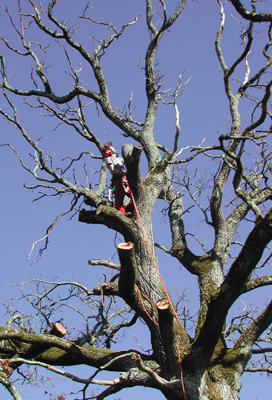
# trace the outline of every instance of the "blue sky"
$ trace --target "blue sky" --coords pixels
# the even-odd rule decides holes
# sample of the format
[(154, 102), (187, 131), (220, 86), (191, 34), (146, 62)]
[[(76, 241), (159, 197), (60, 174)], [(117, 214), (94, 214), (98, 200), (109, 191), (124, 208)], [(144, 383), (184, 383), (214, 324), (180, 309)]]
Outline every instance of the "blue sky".
[[(34, 278), (80, 281), (91, 289), (100, 277), (103, 269), (88, 266), (88, 258), (111, 258), (117, 262), (114, 245), (114, 234), (103, 227), (80, 224), (75, 216), (71, 221), (67, 216), (57, 223), (50, 236), (50, 242), (40, 261), (36, 262), (40, 245), (36, 246), (29, 261), (27, 257), (33, 243), (44, 236), (46, 229), (58, 214), (69, 207), (70, 198), (46, 198), (33, 202), (38, 194), (23, 188), (25, 182), (30, 185), (35, 183), (21, 167), (7, 160), (18, 161), (7, 147), (1, 147), (0, 151), (1, 185), (2, 190), (0, 244), (3, 270), (0, 297), (1, 302), (19, 295), (19, 288), (6, 284), (16, 284)], [(216, 1), (209, 0), (204, 2), (189, 1), (181, 17), (163, 38), (157, 57), (159, 68), (164, 77), (164, 89), (174, 89), (179, 75), (183, 71), (184, 82), (190, 78), (183, 97), (179, 101), (181, 130), (180, 147), (200, 144), (204, 138), (207, 145), (215, 143), (219, 134), (227, 132), (226, 124), (230, 121), (228, 106), (223, 87), (222, 73), (219, 69), (214, 47), (216, 32), (220, 23), (219, 7)], [(149, 36), (145, 24), (145, 2), (128, 0), (96, 0), (91, 2), (93, 19), (111, 21), (119, 30), (123, 23), (132, 21), (142, 13), (135, 25), (128, 27), (123, 35), (107, 50), (102, 63), (112, 103), (122, 110), (133, 91), (134, 119), (143, 120), (146, 102), (144, 91), (144, 73), (139, 67), (144, 58)], [(97, 154), (96, 150), (62, 125), (55, 131), (56, 122), (49, 118), (42, 118), (35, 110), (25, 107), (16, 100), (19, 119), (34, 139), (42, 138), (40, 143), (49, 154), (54, 153), (57, 161), (66, 156), (76, 156), (82, 151), (92, 151)], [(182, 291), (187, 289), (191, 310), (197, 310), (199, 300), (194, 298), (196, 282), (174, 259), (168, 258), (158, 249), (160, 268), (168, 290)], [(61, 47), (54, 45), (45, 56), (45, 64), (52, 64), (48, 74), (56, 93), (61, 94), (68, 90), (71, 84), (69, 77), (63, 70), (68, 68)], [(103, 117), (97, 117), (96, 105), (90, 104), (87, 115), (91, 129), (106, 143), (108, 134), (117, 149), (131, 140), (123, 137), (121, 132)], [(240, 396), (242, 400), (271, 399), (271, 382), (260, 375), (245, 374), (242, 379), (243, 385)], [(175, 116), (172, 107), (160, 105), (155, 130), (157, 140), (171, 148), (175, 131)], [(239, 26), (229, 14), (232, 6), (228, 3), (226, 26), (222, 41), (222, 46), (228, 63), (232, 63), (241, 50), (241, 41), (237, 32)], [(4, 52), (12, 82), (23, 89), (30, 88), (29, 64), (25, 65), (18, 57), (9, 54), (0, 42), (0, 49)], [(16, 130), (9, 123), (1, 120), (1, 143), (10, 142), (26, 160), (30, 151)], [(70, 25), (77, 23), (75, 16), (85, 5), (85, 1), (59, 0), (55, 10), (60, 19), (68, 19)], [(197, 229), (200, 238), (205, 239), (207, 248), (213, 243), (212, 233), (205, 227), (199, 215), (188, 214), (186, 218), (187, 229), (193, 233)], [(169, 228), (161, 213), (159, 204), (154, 215), (154, 239), (168, 246), (170, 242)], [(143, 398), (155, 399), (165, 398), (158, 392), (139, 388), (124, 391), (108, 398), (134, 399)], [(106, 30), (96, 27), (95, 34), (84, 21), (85, 28), (78, 31), (78, 35), (91, 49), (92, 39), (86, 41), (85, 37), (106, 34)], [(13, 43), (17, 43), (17, 38), (11, 30), (5, 14), (0, 12), (0, 31)], [(89, 175), (89, 182), (96, 182), (99, 163), (87, 157), (84, 159)], [(147, 331), (140, 322), (134, 332), (143, 347), (148, 349), (149, 341)], [(56, 384), (50, 393), (76, 390), (74, 385), (67, 381)], [(81, 80), (88, 88), (95, 83), (84, 62)], [(136, 340), (130, 335), (120, 346), (138, 348)], [(9, 9), (15, 13), (17, 1), (9, 0)], [(80, 67), (76, 53), (71, 54), (75, 67)], [(170, 0), (165, 2), (169, 10), (176, 5), (176, 1)], [(3, 400), (9, 397), (0, 386), (0, 395)], [(88, 370), (81, 368), (83, 376), (91, 375)], [(143, 158), (142, 165), (142, 175), (147, 169)], [(1, 324), (6, 322), (4, 311), (1, 315)], [(202, 249), (192, 242), (197, 253)], [(206, 168), (205, 161), (201, 159), (201, 167)], [(262, 301), (269, 300), (267, 291)], [(30, 389), (26, 387), (22, 389), (26, 394)], [(38, 398), (38, 394), (34, 390), (33, 397)], [(5, 1), (0, 0), (0, 5), (4, 7)], [(243, 118), (248, 119), (246, 109)], [(84, 176), (82, 167), (78, 173)], [(4, 105), (1, 97), (0, 106)], [(244, 73), (241, 69), (241, 80)]]

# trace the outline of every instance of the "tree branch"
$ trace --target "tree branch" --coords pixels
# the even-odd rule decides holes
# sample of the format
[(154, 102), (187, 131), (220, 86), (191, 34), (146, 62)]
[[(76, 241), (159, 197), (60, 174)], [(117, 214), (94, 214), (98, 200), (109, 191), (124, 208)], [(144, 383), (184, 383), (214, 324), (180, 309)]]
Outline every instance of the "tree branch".
[(258, 338), (269, 326), (272, 322), (272, 300), (265, 309), (249, 326), (241, 335), (237, 341), (234, 347), (234, 353), (238, 349), (242, 349), (243, 354), (248, 360), (250, 357), (254, 343)]
[(241, 4), (240, 0), (230, 0), (233, 5), (238, 13), (245, 19), (248, 20), (255, 22), (267, 22), (272, 21), (272, 14), (270, 13), (256, 13), (254, 9), (254, 12), (250, 12)]
[(88, 259), (88, 264), (93, 266), (102, 265), (110, 268), (115, 269), (120, 271), (120, 265), (112, 262), (108, 260), (102, 259), (90, 259), (89, 261)]
[(260, 277), (252, 279), (245, 284), (243, 291), (243, 293), (246, 293), (255, 289), (258, 288), (265, 286), (272, 285), (272, 275), (268, 276)]
[(131, 358), (135, 361), (138, 368), (142, 371), (146, 373), (161, 387), (163, 387), (171, 390), (176, 389), (179, 385), (180, 387), (180, 381), (178, 380), (168, 381), (160, 377), (155, 371), (148, 367), (143, 364), (141, 358), (139, 354), (135, 353), (131, 355)]
[(200, 332), (194, 343), (194, 347), (198, 348), (204, 344), (202, 343), (209, 343), (212, 350), (217, 341), (225, 321), (226, 316), (230, 307), (243, 291), (243, 289), (251, 274), (261, 257), (264, 250), (269, 242), (272, 238), (272, 209), (266, 215), (264, 219), (258, 222), (255, 227), (249, 235), (240, 253), (232, 265), (223, 283), (219, 289), (214, 292), (209, 303), (206, 319)]

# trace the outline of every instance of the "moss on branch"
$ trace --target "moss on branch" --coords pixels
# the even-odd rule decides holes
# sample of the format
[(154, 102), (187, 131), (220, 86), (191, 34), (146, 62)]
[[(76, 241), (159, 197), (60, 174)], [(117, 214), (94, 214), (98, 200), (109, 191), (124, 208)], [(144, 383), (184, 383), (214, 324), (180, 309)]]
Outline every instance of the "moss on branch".
[[(11, 340), (19, 342), (26, 346), (21, 346), (22, 352), (17, 348), (17, 355), (22, 355), (26, 358), (33, 358), (37, 361), (40, 361), (52, 365), (58, 365), (67, 366), (83, 364), (95, 367), (100, 368), (108, 364), (107, 370), (116, 371), (128, 371), (133, 365), (129, 352), (123, 351), (121, 352), (98, 348), (91, 346), (78, 346), (72, 341), (65, 340), (49, 334), (37, 334), (29, 333), (13, 329), (8, 329), (5, 327), (0, 327), (0, 340), (3, 340), (1, 347), (5, 347), (5, 343), (9, 343)], [(31, 346), (39, 346), (40, 352), (34, 355), (31, 349)], [(152, 361), (150, 357), (142, 355), (143, 359)], [(12, 356), (15, 357), (14, 350)], [(2, 354), (2, 350), (0, 347), (0, 351)]]
[(225, 323), (226, 316), (230, 307), (243, 291), (245, 285), (262, 256), (263, 252), (267, 245), (272, 239), (272, 209), (270, 209), (264, 218), (256, 223), (255, 227), (249, 235), (240, 253), (232, 265), (221, 287), (215, 290), (211, 295), (206, 316), (205, 321), (193, 346), (195, 348), (206, 347), (206, 357), (211, 357), (213, 351), (218, 341)]

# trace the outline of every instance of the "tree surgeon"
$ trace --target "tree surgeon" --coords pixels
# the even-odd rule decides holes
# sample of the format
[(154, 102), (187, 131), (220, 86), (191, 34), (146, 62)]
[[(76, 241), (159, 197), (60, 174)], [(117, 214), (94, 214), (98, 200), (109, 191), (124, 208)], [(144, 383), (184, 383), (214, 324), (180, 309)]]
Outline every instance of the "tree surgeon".
[(106, 158), (107, 167), (110, 171), (112, 175), (111, 184), (112, 189), (114, 193), (115, 203), (115, 208), (120, 211), (126, 216), (131, 217), (133, 208), (131, 199), (125, 206), (125, 200), (126, 196), (131, 198), (131, 190), (128, 183), (123, 158), (119, 156), (115, 149), (110, 143), (106, 143), (103, 148), (103, 153)]

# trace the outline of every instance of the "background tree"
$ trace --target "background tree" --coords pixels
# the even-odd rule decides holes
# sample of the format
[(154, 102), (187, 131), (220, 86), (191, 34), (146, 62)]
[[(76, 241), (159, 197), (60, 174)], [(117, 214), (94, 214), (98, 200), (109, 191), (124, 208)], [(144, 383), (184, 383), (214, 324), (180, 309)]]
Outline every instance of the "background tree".
[[(114, 95), (113, 87), (103, 72), (105, 64), (116, 55), (119, 41), (139, 23), (139, 16), (116, 27), (114, 21), (95, 18), (92, 3), (85, 4), (79, 18), (86, 30), (81, 30), (66, 19), (62, 1), (53, 0), (47, 5), (31, 0), (24, 2), (18, 1), (18, 13), (3, 6), (3, 16), (17, 36), (1, 36), (3, 52), (1, 56), (2, 89), (1, 112), (3, 118), (15, 127), (30, 147), (30, 161), (10, 140), (2, 145), (15, 153), (21, 166), (34, 178), (35, 183), (24, 186), (39, 193), (37, 198), (70, 196), (70, 203), (46, 230), (44, 250), (48, 245), (50, 233), (60, 218), (70, 212), (84, 224), (103, 225), (105, 230), (112, 229), (124, 238), (117, 248), (119, 263), (104, 259), (90, 259), (89, 265), (102, 265), (118, 271), (93, 288), (72, 280), (58, 282), (40, 279), (28, 282), (36, 287), (29, 290), (27, 283), (22, 284), (22, 296), (34, 309), (33, 316), (19, 312), (14, 300), (5, 305), (10, 317), (0, 332), (1, 344), (1, 382), (15, 399), (21, 398), (15, 380), (33, 382), (46, 379), (39, 375), (39, 367), (78, 382), (81, 388), (77, 397), (102, 399), (125, 388), (136, 386), (156, 387), (167, 399), (238, 399), (241, 376), (245, 370), (271, 372), (271, 337), (272, 303), (268, 302), (262, 311), (257, 306), (247, 307), (233, 318), (227, 319), (230, 310), (242, 295), (270, 285), (272, 277), (266, 273), (271, 256), (269, 246), (272, 235), (270, 202), (271, 198), (271, 153), (269, 143), (271, 128), (271, 14), (260, 11), (256, 0), (243, 4), (234, 0), (228, 4), (227, 17), (236, 10), (235, 24), (240, 30), (238, 37), (239, 53), (234, 45), (231, 60), (226, 60), (222, 44), (226, 17), (224, 5), (219, 1), (212, 5), (219, 13), (215, 48), (230, 114), (230, 121), (215, 135), (209, 135), (208, 145), (188, 131), (189, 144), (180, 140), (179, 99), (191, 77), (181, 72), (172, 91), (164, 87), (164, 78), (157, 56), (161, 41), (182, 19), (186, 9), (186, 0), (179, 3), (145, 0), (145, 18), (149, 39), (144, 59), (139, 65), (144, 74), (145, 110), (142, 115), (134, 109), (134, 96), (130, 89), (127, 103), (123, 108), (111, 100)], [(108, 204), (101, 204), (106, 192), (107, 172), (101, 149), (106, 138), (92, 121), (95, 116), (103, 119), (101, 125), (114, 127), (131, 143), (121, 146), (135, 205), (134, 217), (129, 219)], [(169, 294), (160, 274), (155, 246), (168, 255), (168, 266), (175, 259), (198, 280), (200, 305), (196, 320), (190, 319), (187, 310)], [(21, 111), (22, 104), (32, 113), (39, 113), (43, 119), (55, 118), (54, 140), (60, 125), (78, 134), (79, 154), (65, 153), (68, 143), (64, 142), (60, 152), (49, 153), (41, 131), (41, 124), (33, 127), (33, 121)], [(152, 352), (118, 350), (114, 343), (116, 336), (139, 319), (144, 322), (151, 339)], [(152, 215), (159, 199), (170, 226), (171, 244), (155, 243), (152, 230)], [(74, 332), (62, 320), (62, 309), (68, 309), (83, 317), (85, 327)], [(197, 233), (193, 237), (201, 245), (201, 255), (192, 242), (188, 228), (192, 214), (195, 221), (207, 222), (202, 234), (208, 238), (202, 241)], [(80, 365), (95, 367), (95, 371), (87, 379), (59, 367)], [(172, 107), (174, 123), (167, 123), (163, 130), (156, 122), (167, 106)], [(89, 393), (91, 384), (106, 384), (108, 388), (97, 395)], [(112, 380), (99, 379), (98, 374), (105, 370), (117, 372)], [(90, 180), (87, 165), (90, 161), (97, 172)], [(178, 37), (177, 50), (182, 41)], [(182, 282), (177, 289), (185, 288)]]

